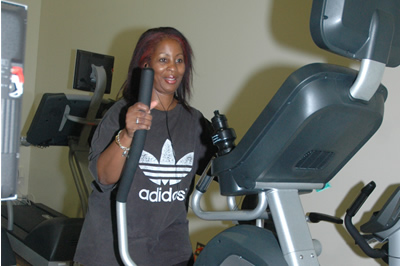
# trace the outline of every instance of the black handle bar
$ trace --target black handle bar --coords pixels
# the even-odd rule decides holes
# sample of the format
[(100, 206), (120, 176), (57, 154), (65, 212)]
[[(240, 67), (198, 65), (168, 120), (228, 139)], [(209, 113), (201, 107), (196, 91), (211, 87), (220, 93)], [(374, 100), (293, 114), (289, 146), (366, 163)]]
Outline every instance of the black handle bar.
[(362, 189), (360, 194), (353, 203), (346, 213), (345, 220), (345, 225), (348, 231), (355, 241), (363, 251), (367, 255), (372, 258), (383, 258), (387, 255), (383, 250), (373, 249), (355, 227), (352, 222), (352, 219), (359, 210), (369, 196), (377, 185), (373, 181), (368, 184)]
[[(127, 198), (138, 164), (144, 145), (147, 133), (147, 130), (137, 130), (134, 135), (134, 136), (122, 174), (120, 179), (119, 186), (116, 198), (118, 202), (126, 203)], [(151, 98), (153, 85), (154, 73), (153, 69), (149, 68), (143, 68), (141, 71), (141, 78), (139, 88), (139, 92), (138, 101), (147, 105), (150, 106), (150, 102)]]

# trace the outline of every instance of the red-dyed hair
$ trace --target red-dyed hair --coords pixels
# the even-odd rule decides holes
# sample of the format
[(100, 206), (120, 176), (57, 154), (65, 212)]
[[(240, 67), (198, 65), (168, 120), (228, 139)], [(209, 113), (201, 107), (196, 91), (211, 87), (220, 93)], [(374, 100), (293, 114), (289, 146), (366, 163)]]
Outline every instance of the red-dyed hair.
[(150, 62), (150, 58), (156, 47), (162, 40), (169, 38), (178, 41), (183, 51), (185, 66), (185, 72), (182, 81), (177, 90), (175, 97), (185, 108), (189, 108), (188, 100), (189, 100), (191, 93), (193, 66), (192, 62), (193, 52), (191, 47), (184, 35), (174, 28), (170, 27), (160, 27), (156, 28), (150, 29), (143, 33), (139, 39), (133, 53), (128, 72), (127, 82), (123, 92), (123, 96), (128, 102), (132, 104), (137, 101), (138, 93), (138, 87), (140, 76), (140, 70), (145, 64)]

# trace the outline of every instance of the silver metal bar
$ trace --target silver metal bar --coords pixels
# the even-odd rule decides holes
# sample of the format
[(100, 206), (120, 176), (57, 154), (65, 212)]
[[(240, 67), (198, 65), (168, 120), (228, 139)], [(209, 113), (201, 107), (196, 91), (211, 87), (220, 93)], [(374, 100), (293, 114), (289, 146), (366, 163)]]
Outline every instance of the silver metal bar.
[[(96, 87), (90, 103), (88, 112), (86, 118), (89, 121), (94, 121), (95, 118), (101, 104), (105, 89), (107, 77), (103, 66), (99, 67), (94, 65), (92, 65), (93, 72), (95, 72), (96, 76)], [(87, 145), (87, 143), (92, 127), (91, 125), (85, 125), (81, 132), (78, 145), (83, 146)]]
[(228, 206), (231, 211), (237, 211), (238, 209), (238, 207), (236, 201), (236, 197), (232, 196), (228, 196), (227, 199)]
[(118, 240), (118, 242), (120, 255), (124, 265), (130, 266), (134, 266), (136, 265), (131, 258), (129, 253), (128, 246), (128, 238), (126, 214), (126, 203), (122, 203), (117, 201), (116, 203), (117, 215)]
[(356, 80), (350, 89), (350, 94), (353, 98), (368, 101), (371, 99), (379, 87), (383, 76), (386, 65), (382, 63), (368, 59), (363, 59), (361, 62), (360, 70)]
[(312, 192), (312, 190), (317, 189), (321, 189), (326, 185), (323, 183), (303, 183), (297, 182), (299, 183), (293, 182), (256, 182), (255, 188), (258, 189), (266, 190), (273, 189), (295, 189), (301, 191), (307, 191)]
[(309, 266), (313, 265), (318, 266), (319, 264), (316, 253), (300, 199), (297, 190), (293, 189), (294, 190), (272, 190), (268, 191), (268, 195), (269, 205), (277, 232), (282, 252), (288, 264), (292, 266)]
[(197, 216), (202, 219), (207, 220), (252, 220), (256, 219), (260, 217), (264, 214), (268, 204), (266, 192), (260, 192), (258, 195), (258, 204), (254, 210), (228, 211), (203, 211), (200, 205), (200, 203), (203, 193), (196, 189), (192, 196), (192, 209)]
[(257, 219), (256, 222), (256, 226), (262, 228), (264, 228), (264, 223), (265, 225), (264, 220), (265, 219)]
[[(228, 206), (231, 211), (237, 211), (239, 208), (236, 201), (236, 197), (234, 196), (228, 196), (227, 199)], [(271, 218), (267, 211), (266, 211), (260, 215), (259, 219), (269, 219)], [(267, 203), (268, 205), (268, 202)]]
[(388, 238), (389, 248), (389, 265), (392, 266), (400, 266), (400, 229), (397, 229), (399, 230)]

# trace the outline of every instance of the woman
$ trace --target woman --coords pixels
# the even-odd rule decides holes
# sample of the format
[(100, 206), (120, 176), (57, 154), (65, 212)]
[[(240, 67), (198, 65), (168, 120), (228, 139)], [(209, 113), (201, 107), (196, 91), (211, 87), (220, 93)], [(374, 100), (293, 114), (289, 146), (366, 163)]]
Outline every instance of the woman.
[[(189, 238), (187, 216), (187, 203), (191, 190), (193, 179), (196, 173), (200, 174), (214, 152), (211, 142), (209, 123), (199, 111), (189, 106), (188, 102), (192, 75), (192, 50), (186, 38), (174, 28), (164, 27), (147, 30), (139, 39), (130, 64), (128, 75), (128, 81), (123, 93), (124, 97), (113, 105), (98, 126), (92, 140), (91, 151), (89, 157), (89, 167), (95, 179), (93, 190), (89, 200), (89, 206), (74, 260), (85, 265), (116, 265), (121, 264), (118, 252), (115, 222), (115, 192), (118, 188), (118, 183), (135, 131), (141, 129), (148, 130), (145, 144), (126, 203), (130, 257), (139, 265), (189, 265), (192, 257), (192, 250)], [(154, 70), (154, 81), (150, 107), (137, 101), (138, 91), (137, 70), (148, 66)]]

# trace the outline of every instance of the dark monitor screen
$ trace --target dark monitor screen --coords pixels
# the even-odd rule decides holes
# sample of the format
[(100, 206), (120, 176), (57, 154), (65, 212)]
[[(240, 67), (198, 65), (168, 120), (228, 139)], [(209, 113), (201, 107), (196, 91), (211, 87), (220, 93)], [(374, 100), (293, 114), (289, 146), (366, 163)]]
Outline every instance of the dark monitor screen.
[[(83, 118), (85, 118), (88, 112), (91, 98), (87, 96), (79, 95), (66, 95), (62, 93), (47, 93), (42, 96), (41, 100), (27, 133), (27, 142), (33, 145), (46, 147), (54, 145), (57, 146), (68, 146), (68, 142), (72, 138), (78, 139), (81, 134), (83, 124), (66, 119), (67, 115)], [(108, 109), (114, 102), (109, 100), (104, 100), (101, 105), (97, 113), (96, 117), (101, 118)], [(95, 125), (92, 129), (92, 134), (95, 127)]]
[(111, 90), (111, 85), (113, 72), (114, 58), (113, 56), (106, 55), (94, 53), (89, 51), (77, 50), (73, 83), (73, 88), (80, 90), (94, 92), (96, 85), (96, 81), (93, 77), (92, 72), (92, 64), (96, 66), (103, 66), (105, 70), (107, 78), (105, 93), (109, 94)]

